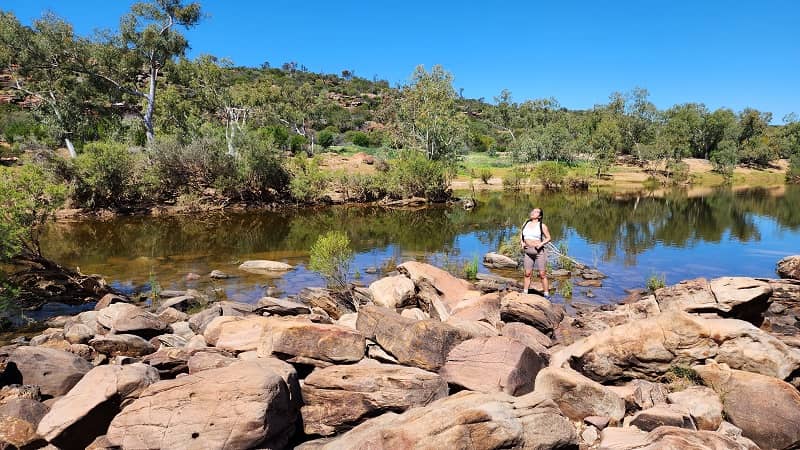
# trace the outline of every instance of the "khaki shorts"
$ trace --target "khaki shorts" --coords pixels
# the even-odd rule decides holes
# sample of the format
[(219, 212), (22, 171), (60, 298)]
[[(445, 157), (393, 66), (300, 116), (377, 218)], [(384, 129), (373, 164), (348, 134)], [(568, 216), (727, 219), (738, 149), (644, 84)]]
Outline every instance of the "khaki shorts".
[(547, 253), (545, 249), (538, 251), (533, 247), (525, 247), (523, 250), (524, 253), (523, 264), (525, 272), (535, 268), (539, 271), (546, 271)]

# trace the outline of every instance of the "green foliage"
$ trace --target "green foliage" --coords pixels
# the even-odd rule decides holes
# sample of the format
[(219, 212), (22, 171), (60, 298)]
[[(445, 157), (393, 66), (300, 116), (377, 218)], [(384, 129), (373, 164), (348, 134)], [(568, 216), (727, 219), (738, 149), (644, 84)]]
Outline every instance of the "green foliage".
[(702, 379), (697, 372), (690, 367), (678, 364), (675, 364), (670, 366), (665, 374), (665, 380), (669, 384), (672, 391), (677, 391), (684, 390), (688, 387), (694, 385), (702, 385)]
[(477, 276), (479, 264), (477, 256), (473, 256), (472, 260), (465, 263), (463, 270), (465, 278), (469, 280), (476, 280)]
[(304, 150), (308, 144), (308, 139), (304, 136), (297, 134), (295, 134), (290, 137), (289, 142), (289, 147), (292, 153), (298, 153)]
[(481, 168), (479, 174), (480, 179), (481, 179), (484, 184), (488, 184), (489, 180), (491, 179), (493, 174), (492, 173), (491, 169), (487, 168)]
[(0, 110), (0, 136), (6, 142), (12, 144), (20, 141), (27, 137), (33, 137), (39, 139), (45, 139), (46, 133), (40, 123), (36, 121), (35, 117), (30, 113), (11, 106), (7, 106)]
[(457, 95), (452, 85), (454, 77), (437, 64), (429, 73), (421, 64), (415, 70), (412, 76), (411, 83), (403, 88), (397, 113), (402, 137), (408, 148), (422, 150), (429, 159), (452, 159), (466, 136), (466, 118), (457, 108)]
[(350, 246), (350, 240), (344, 232), (338, 231), (330, 231), (319, 237), (310, 250), (309, 269), (319, 273), (323, 276), (331, 287), (345, 289), (347, 284), (350, 263), (353, 257), (353, 252)]
[(711, 161), (714, 167), (714, 170), (723, 175), (727, 179), (731, 179), (738, 160), (738, 155), (736, 143), (729, 140), (725, 140), (719, 144), (718, 148), (711, 155)]
[(617, 147), (621, 144), (622, 136), (618, 125), (610, 116), (603, 116), (599, 121), (596, 126), (590, 140), (593, 158), (593, 162), (597, 170), (596, 174), (598, 178), (603, 172), (607, 170), (614, 161)]
[(538, 164), (537, 165), (534, 170), (534, 177), (547, 189), (556, 189), (562, 186), (568, 171), (568, 169), (561, 163), (553, 161), (545, 161)]
[(522, 189), (524, 184), (528, 178), (524, 168), (519, 166), (515, 166), (508, 171), (503, 179), (503, 189), (507, 191), (518, 191)]
[(329, 148), (334, 143), (336, 136), (334, 133), (326, 129), (319, 132), (316, 137), (317, 143), (325, 149)]
[(790, 164), (787, 173), (786, 177), (788, 182), (795, 183), (800, 183), (800, 152), (799, 152), (792, 155), (790, 159)]
[(371, 144), (369, 136), (366, 133), (359, 131), (352, 130), (345, 133), (345, 140), (350, 142), (354, 145), (362, 147), (369, 147)]
[(667, 166), (667, 171), (669, 175), (670, 179), (673, 184), (686, 184), (691, 180), (691, 176), (688, 164), (682, 161), (670, 161)]
[(137, 201), (141, 198), (142, 185), (139, 176), (142, 172), (142, 166), (146, 164), (143, 153), (133, 151), (120, 144), (109, 142), (93, 142), (85, 146), (82, 152), (75, 161), (75, 199), (82, 205), (95, 208), (110, 207), (122, 207)]
[(566, 242), (561, 242), (558, 246), (559, 255), (557, 261), (560, 268), (565, 270), (572, 271), (575, 265), (572, 259), (568, 257), (568, 246)]
[(511, 235), (505, 240), (501, 242), (498, 249), (498, 253), (511, 258), (515, 259), (519, 257), (520, 253), (520, 246), (519, 237), (516, 235)]
[(660, 275), (655, 274), (651, 274), (647, 280), (647, 287), (649, 291), (654, 292), (659, 289), (666, 287), (666, 277), (664, 274)]
[[(289, 174), (282, 165), (279, 152), (274, 148), (270, 140), (262, 140), (255, 137), (245, 137), (239, 144), (238, 157), (234, 160), (238, 194), (239, 198), (259, 200), (274, 200), (277, 195), (284, 190), (289, 182)], [(230, 161), (230, 156), (226, 156)]]
[(151, 152), (153, 163), (153, 169), (158, 179), (158, 190), (161, 197), (170, 198), (174, 196), (190, 192), (200, 192), (203, 188), (215, 185), (219, 179), (235, 179), (230, 158), (227, 154), (225, 140), (218, 134), (209, 133), (198, 137), (187, 143), (183, 143), (175, 136), (159, 136), (151, 146)]
[(327, 175), (320, 169), (318, 157), (308, 158), (303, 155), (298, 155), (292, 159), (289, 165), (289, 170), (291, 177), (289, 184), (289, 189), (292, 196), (295, 200), (302, 202), (312, 202), (320, 199), (327, 185), (328, 179)]
[(7, 261), (17, 256), (28, 257), (42, 256), (38, 241), (43, 225), (54, 216), (56, 210), (62, 206), (66, 198), (67, 190), (63, 184), (56, 183), (52, 175), (44, 170), (40, 165), (27, 164), (19, 168), (8, 168), (0, 167), (0, 220), (0, 261)]
[(383, 181), (385, 177), (381, 175), (377, 175), (358, 173), (353, 173), (349, 171), (340, 171), (334, 175), (334, 182), (343, 194), (346, 200), (351, 201), (361, 201), (361, 202), (378, 200), (386, 194), (386, 187)]
[(420, 153), (412, 151), (403, 151), (397, 160), (392, 161), (389, 171), (385, 175), (385, 185), (387, 189), (393, 196), (403, 198), (415, 196), (423, 197), (434, 201), (446, 198), (446, 192), (449, 187), (451, 176), (451, 168), (442, 162), (428, 159)]
[(556, 290), (561, 296), (567, 299), (572, 298), (573, 294), (573, 285), (571, 279), (564, 279), (562, 280), (558, 280), (558, 286)]

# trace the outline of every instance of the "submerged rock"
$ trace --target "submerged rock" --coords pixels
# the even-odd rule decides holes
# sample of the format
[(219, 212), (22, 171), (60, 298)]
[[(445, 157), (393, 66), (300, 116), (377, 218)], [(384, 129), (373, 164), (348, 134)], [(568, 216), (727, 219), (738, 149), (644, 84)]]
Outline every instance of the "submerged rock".
[(293, 270), (295, 268), (288, 264), (280, 262), (265, 260), (249, 260), (251, 261), (246, 261), (239, 266), (239, 269), (245, 271), (258, 274), (273, 272), (281, 272)]

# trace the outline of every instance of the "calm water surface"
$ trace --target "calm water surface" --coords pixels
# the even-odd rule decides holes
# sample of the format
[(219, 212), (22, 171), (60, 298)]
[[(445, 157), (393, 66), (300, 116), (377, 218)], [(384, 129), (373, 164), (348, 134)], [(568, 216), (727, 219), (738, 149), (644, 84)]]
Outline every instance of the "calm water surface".
[[(592, 302), (610, 302), (625, 296), (626, 289), (643, 287), (651, 274), (664, 275), (668, 284), (699, 276), (712, 277), (731, 275), (774, 277), (775, 262), (783, 256), (800, 253), (800, 187), (740, 191), (720, 190), (697, 193), (678, 191), (662, 194), (555, 193), (481, 194), (478, 208), (468, 211), (455, 207), (438, 206), (414, 211), (357, 206), (255, 213), (204, 214), (164, 218), (130, 217), (110, 220), (52, 224), (43, 240), (45, 254), (63, 264), (80, 268), (81, 272), (101, 274), (115, 287), (127, 293), (147, 291), (151, 281), (157, 281), (162, 289), (216, 289), (229, 299), (250, 302), (262, 297), (270, 286), (290, 296), (305, 287), (325, 285), (318, 275), (307, 270), (308, 250), (320, 234), (330, 230), (344, 230), (349, 236), (356, 254), (351, 271), (354, 278), (366, 285), (399, 263), (413, 258), (458, 271), (466, 262), (498, 248), (499, 243), (517, 233), (529, 210), (536, 206), (543, 207), (554, 240), (566, 244), (571, 256), (609, 275), (602, 288), (573, 287), (574, 300), (593, 296)], [(270, 277), (240, 272), (236, 266), (248, 259), (270, 259), (297, 265), (296, 269), (281, 276)], [(206, 276), (214, 268), (236, 277), (213, 282)], [(201, 275), (200, 281), (186, 281), (189, 272)], [(521, 278), (521, 273), (514, 271), (497, 273)], [(367, 274), (374, 267), (379, 274)]]

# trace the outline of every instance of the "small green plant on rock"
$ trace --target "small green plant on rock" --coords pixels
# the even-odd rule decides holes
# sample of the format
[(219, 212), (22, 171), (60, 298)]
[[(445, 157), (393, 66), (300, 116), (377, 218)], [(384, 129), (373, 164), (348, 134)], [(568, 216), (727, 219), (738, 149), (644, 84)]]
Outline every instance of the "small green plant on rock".
[(479, 261), (478, 263), (478, 257), (474, 256), (472, 260), (465, 263), (464, 270), (465, 278), (469, 280), (475, 280), (477, 277)]
[(659, 289), (666, 287), (666, 279), (665, 274), (659, 275), (655, 274), (651, 274), (647, 281), (647, 287), (650, 292), (654, 292)]
[(669, 367), (664, 377), (669, 386), (669, 389), (674, 392), (684, 390), (692, 386), (702, 384), (702, 380), (698, 373), (690, 367), (683, 365), (677, 364)]
[(350, 263), (353, 257), (353, 252), (350, 246), (350, 240), (344, 232), (338, 231), (331, 231), (319, 237), (311, 248), (310, 253), (309, 269), (319, 273), (325, 278), (328, 283), (329, 287), (344, 290), (347, 286)]
[(491, 170), (487, 168), (482, 168), (479, 173), (480, 178), (483, 182), (484, 184), (488, 184), (493, 175)]

